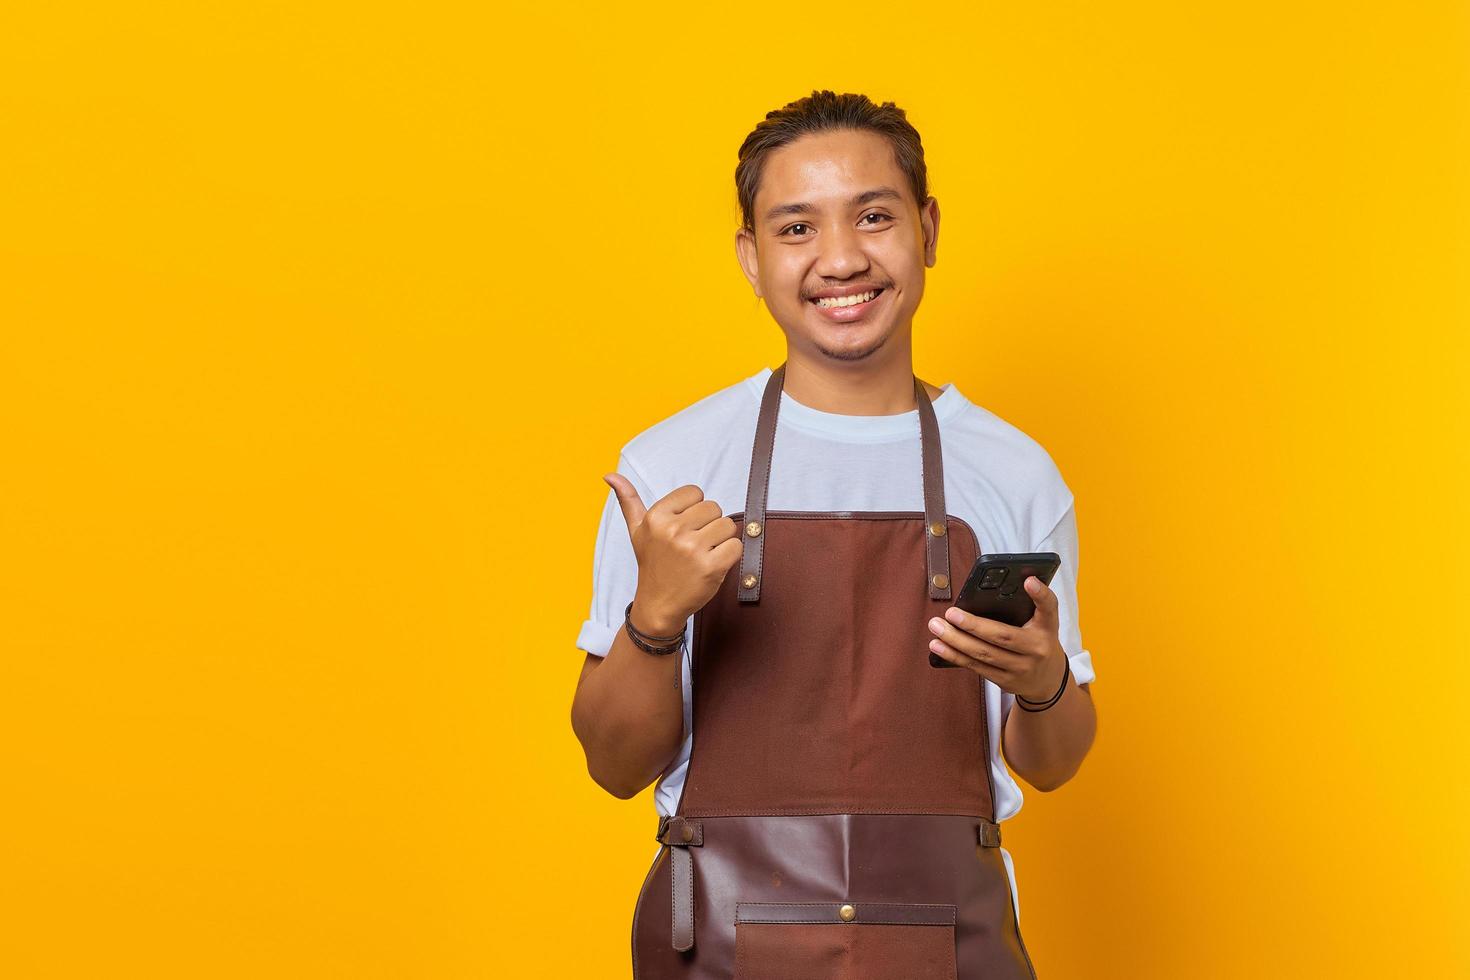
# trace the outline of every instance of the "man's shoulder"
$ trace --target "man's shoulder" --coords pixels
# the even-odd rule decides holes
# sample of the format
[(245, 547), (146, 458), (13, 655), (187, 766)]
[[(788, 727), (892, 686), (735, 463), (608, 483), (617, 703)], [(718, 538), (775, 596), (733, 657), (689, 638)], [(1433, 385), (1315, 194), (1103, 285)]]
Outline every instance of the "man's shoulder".
[(746, 377), (708, 394), (639, 432), (623, 446), (622, 452), (632, 465), (646, 472), (677, 462), (686, 465), (701, 452), (716, 451), (744, 427), (753, 428), (758, 405), (750, 387), (750, 379)]
[[(992, 471), (1039, 480), (1060, 479), (1059, 471), (1051, 455), (1038, 440), (1015, 424), (973, 401), (967, 401), (944, 431), (944, 450), (947, 467), (952, 454), (960, 465), (967, 463)], [(957, 452), (949, 453), (952, 446)]]
[(971, 500), (976, 507), (995, 506), (1014, 517), (1018, 539), (1039, 540), (1072, 504), (1072, 494), (1054, 458), (1037, 439), (1013, 423), (986, 408), (970, 402), (945, 428), (943, 449), (946, 479), (976, 495)]

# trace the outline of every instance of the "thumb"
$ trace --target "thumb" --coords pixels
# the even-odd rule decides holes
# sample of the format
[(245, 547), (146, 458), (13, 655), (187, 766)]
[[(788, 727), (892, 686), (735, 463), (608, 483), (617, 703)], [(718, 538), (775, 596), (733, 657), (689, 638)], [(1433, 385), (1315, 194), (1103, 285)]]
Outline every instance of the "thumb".
[(1035, 610), (1035, 615), (1039, 615), (1055, 629), (1058, 622), (1058, 599), (1053, 590), (1036, 576), (1028, 576), (1023, 585), (1028, 593), (1033, 599)]
[(619, 473), (614, 472), (604, 475), (603, 479), (615, 491), (626, 523), (630, 531), (643, 521), (646, 509), (636, 489), (626, 477)]

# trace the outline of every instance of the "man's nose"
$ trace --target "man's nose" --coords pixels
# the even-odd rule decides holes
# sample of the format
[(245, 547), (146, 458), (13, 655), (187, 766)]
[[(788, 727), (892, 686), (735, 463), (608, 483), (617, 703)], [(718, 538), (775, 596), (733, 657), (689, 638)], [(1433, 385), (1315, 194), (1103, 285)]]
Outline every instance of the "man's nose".
[(815, 272), (825, 278), (845, 279), (865, 270), (869, 263), (863, 250), (860, 235), (857, 229), (839, 225), (823, 233), (819, 239), (819, 255)]

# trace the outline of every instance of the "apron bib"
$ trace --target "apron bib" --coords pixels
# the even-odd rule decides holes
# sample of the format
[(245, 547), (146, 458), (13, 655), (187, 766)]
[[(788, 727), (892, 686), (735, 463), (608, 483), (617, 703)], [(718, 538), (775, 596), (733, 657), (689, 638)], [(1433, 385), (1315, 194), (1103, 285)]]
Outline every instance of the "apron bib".
[(925, 511), (765, 511), (772, 453), (785, 364), (771, 373), (761, 402), (744, 511), (730, 515), (741, 531), (744, 557), (694, 619), (691, 682), (694, 735), (685, 783), (674, 815), (660, 818), (656, 838), (663, 845), (640, 889), (631, 930), (634, 980), (1010, 980), (1036, 977), (1018, 931), (995, 812), (983, 680), (971, 671), (934, 669), (928, 662), (929, 620), (951, 605), (950, 569), (966, 574), (981, 551), (972, 527), (945, 511), (939, 429), (927, 391), (915, 377)]

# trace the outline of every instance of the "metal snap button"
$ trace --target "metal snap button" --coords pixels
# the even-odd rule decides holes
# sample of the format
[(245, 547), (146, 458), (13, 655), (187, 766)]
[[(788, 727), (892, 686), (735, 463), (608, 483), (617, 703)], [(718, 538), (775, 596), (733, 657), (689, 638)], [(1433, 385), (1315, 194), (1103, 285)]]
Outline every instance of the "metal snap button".
[(852, 921), (856, 915), (855, 907), (849, 904), (843, 904), (839, 910), (839, 915), (842, 920), (848, 922)]
[(747, 574), (742, 580), (742, 584), (744, 588), (748, 589), (752, 588), (756, 585), (757, 579), (754, 574)]
[(747, 524), (745, 529), (748, 536), (753, 538), (759, 536), (762, 530), (762, 526), (760, 522), (752, 521)]
[(942, 589), (947, 587), (949, 583), (949, 579), (948, 576), (942, 573), (938, 573), (933, 576), (932, 581), (935, 587)]
[(692, 841), (694, 836), (694, 829), (690, 824), (684, 823), (682, 827), (682, 839), (686, 842)]
[(935, 521), (928, 526), (929, 533), (933, 536), (938, 537), (944, 536), (946, 532), (946, 528), (944, 523)]

